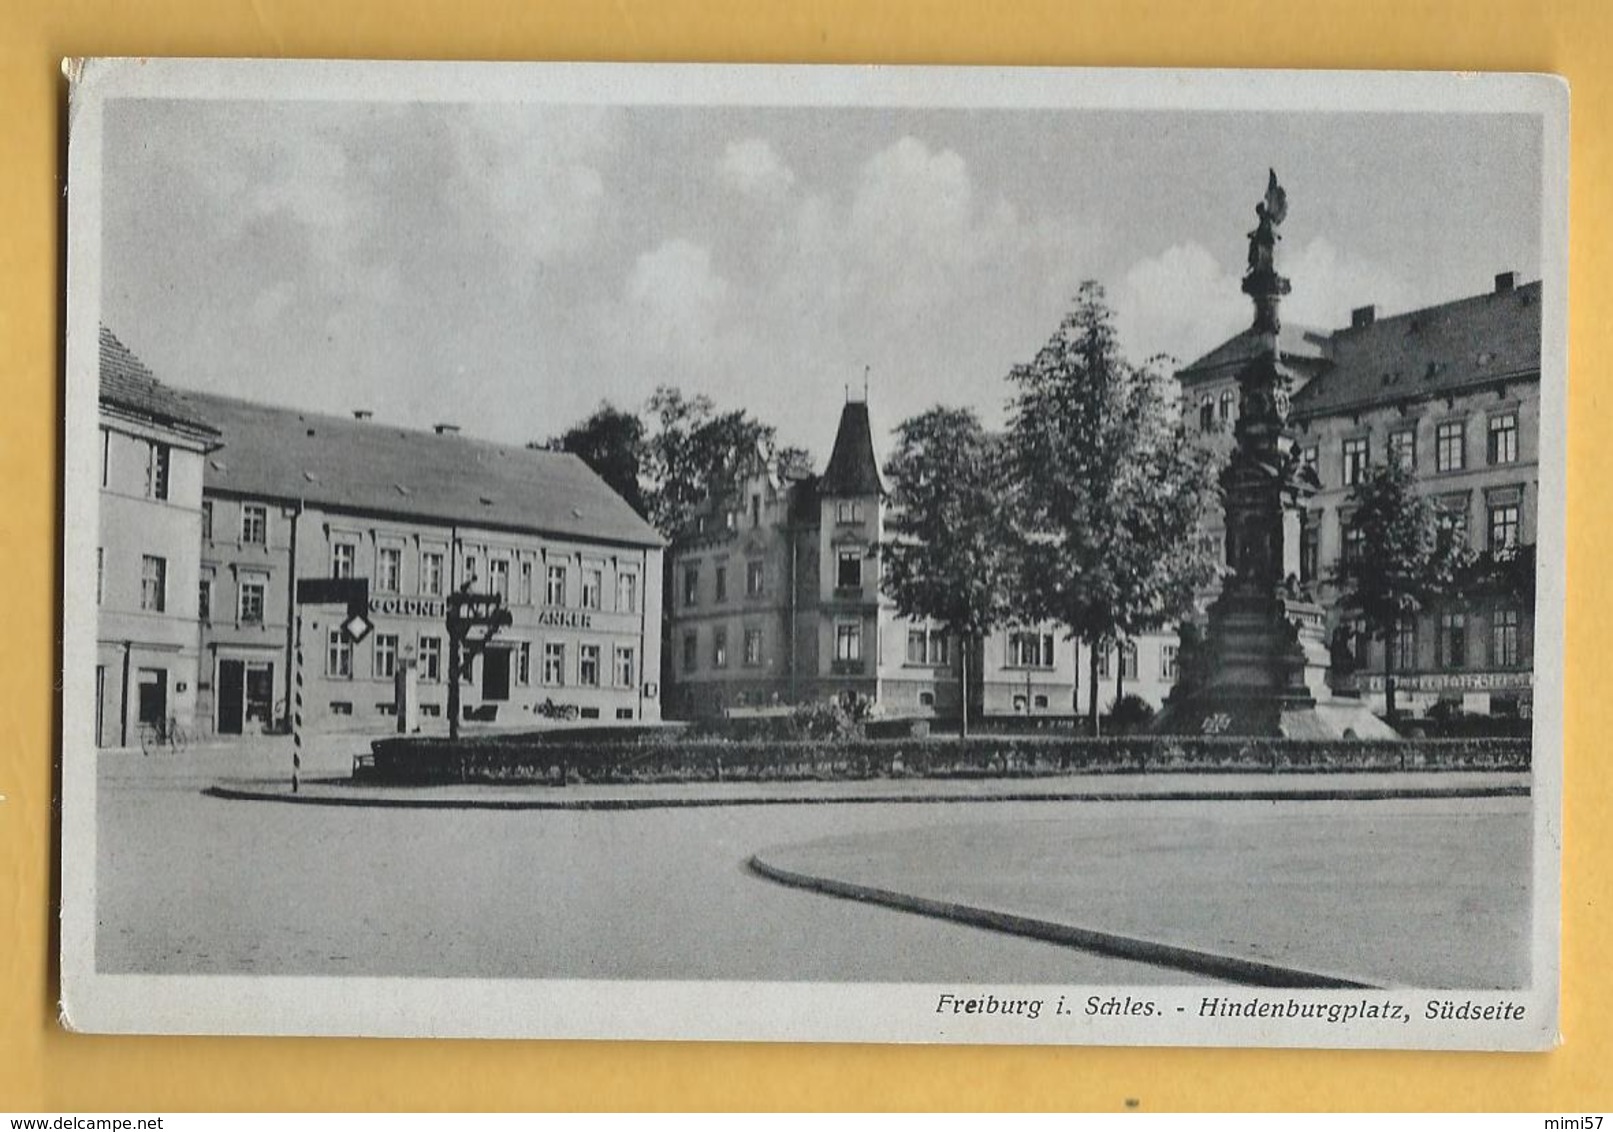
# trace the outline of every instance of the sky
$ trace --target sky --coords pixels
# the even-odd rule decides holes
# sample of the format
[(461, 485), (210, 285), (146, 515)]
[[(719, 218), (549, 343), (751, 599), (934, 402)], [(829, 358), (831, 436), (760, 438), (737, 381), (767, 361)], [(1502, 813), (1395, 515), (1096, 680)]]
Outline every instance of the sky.
[(450, 421), (471, 434), (511, 443), (548, 439), (606, 402), (637, 410), (660, 383), (753, 413), (825, 461), (847, 386), (860, 398), (865, 372), (878, 443), (903, 419), (936, 404), (972, 406), (992, 428), (1004, 423), (1010, 367), (1033, 358), (1087, 278), (1105, 287), (1129, 356), (1170, 355), (1183, 365), (1249, 325), (1251, 307), (1238, 288), (1256, 203), (1273, 166), (1289, 195), (1278, 266), (1292, 281), (1284, 322), (1334, 329), (1364, 304), (1389, 314), (1487, 291), (1497, 271), (1540, 277), (1540, 122), (1520, 115), (616, 106), (119, 99), (108, 104), (103, 151), (102, 320), (166, 383), (325, 412), (371, 409), (379, 420), (417, 428)]

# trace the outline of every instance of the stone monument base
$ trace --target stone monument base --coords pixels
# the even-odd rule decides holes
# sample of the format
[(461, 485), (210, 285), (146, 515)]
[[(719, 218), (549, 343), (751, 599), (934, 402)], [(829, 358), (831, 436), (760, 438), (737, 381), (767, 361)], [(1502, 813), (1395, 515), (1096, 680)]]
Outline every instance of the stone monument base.
[(1269, 737), (1327, 740), (1352, 738), (1378, 740), (1399, 739), (1398, 733), (1359, 699), (1335, 695), (1324, 699), (1274, 696), (1268, 689), (1225, 686), (1211, 686), (1170, 700), (1153, 722), (1150, 732), (1159, 735), (1181, 735)]

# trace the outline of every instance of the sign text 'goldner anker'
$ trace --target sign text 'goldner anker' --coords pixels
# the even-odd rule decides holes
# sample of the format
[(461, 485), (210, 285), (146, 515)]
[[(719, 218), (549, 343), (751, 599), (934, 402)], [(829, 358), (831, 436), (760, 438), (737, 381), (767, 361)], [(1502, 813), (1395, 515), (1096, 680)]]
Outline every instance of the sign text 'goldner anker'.
[[(371, 598), (369, 605), (369, 613), (377, 615), (413, 617), (440, 619), (446, 617), (446, 603), (442, 599), (391, 597)], [(591, 613), (563, 610), (542, 610), (537, 617), (537, 625), (562, 628), (590, 629), (592, 625)]]

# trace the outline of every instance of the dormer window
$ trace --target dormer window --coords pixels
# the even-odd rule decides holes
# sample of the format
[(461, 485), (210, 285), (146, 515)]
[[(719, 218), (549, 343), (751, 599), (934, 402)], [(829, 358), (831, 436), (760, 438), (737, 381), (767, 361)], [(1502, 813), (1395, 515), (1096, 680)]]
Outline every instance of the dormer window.
[(840, 500), (836, 506), (836, 522), (843, 524), (860, 524), (863, 520), (863, 510), (861, 501), (855, 500)]

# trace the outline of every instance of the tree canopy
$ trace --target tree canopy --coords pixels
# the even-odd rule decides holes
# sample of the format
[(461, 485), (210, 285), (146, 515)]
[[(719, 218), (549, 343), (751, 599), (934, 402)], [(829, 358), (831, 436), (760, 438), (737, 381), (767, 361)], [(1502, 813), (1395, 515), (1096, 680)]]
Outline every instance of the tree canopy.
[(883, 469), (891, 492), (887, 527), (893, 536), (883, 546), (885, 589), (904, 616), (937, 621), (964, 644), (963, 727), (967, 729), (967, 650), (1006, 618), (1009, 586), (1007, 552), (1001, 515), (1006, 469), (1003, 440), (986, 432), (972, 410), (936, 407), (903, 422), (898, 428), (896, 449)]
[(647, 517), (649, 513), (641, 481), (641, 465), (644, 449), (644, 424), (638, 416), (616, 408), (607, 401), (584, 421), (549, 441), (548, 448), (577, 454), (641, 515)]
[(1102, 286), (1088, 281), (1053, 336), (1030, 363), (1014, 366), (1009, 439), (1011, 534), (1018, 575), (1016, 612), (1024, 621), (1055, 620), (1093, 648), (1092, 713), (1097, 717), (1096, 655), (1111, 639), (1156, 630), (1190, 613), (1199, 592), (1214, 578), (1215, 565), (1196, 537), (1199, 520), (1214, 498), (1213, 455), (1187, 435), (1159, 358), (1138, 366), (1123, 357)]

